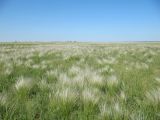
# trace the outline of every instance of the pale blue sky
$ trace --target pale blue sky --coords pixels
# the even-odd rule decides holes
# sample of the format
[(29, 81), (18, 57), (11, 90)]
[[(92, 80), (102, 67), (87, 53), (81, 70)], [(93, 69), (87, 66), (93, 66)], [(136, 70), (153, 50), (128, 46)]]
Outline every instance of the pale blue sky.
[(111, 41), (149, 41), (154, 40), (152, 41), (160, 40), (160, 4), (159, 0), (0, 0), (0, 41), (66, 41), (70, 40), (81, 41), (100, 41), (104, 42)]

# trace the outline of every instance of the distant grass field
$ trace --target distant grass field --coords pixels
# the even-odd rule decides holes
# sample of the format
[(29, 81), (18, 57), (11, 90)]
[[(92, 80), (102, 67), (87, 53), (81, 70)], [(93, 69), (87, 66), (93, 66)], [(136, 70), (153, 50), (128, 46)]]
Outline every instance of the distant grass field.
[(0, 120), (160, 120), (160, 43), (144, 43), (139, 43), (94, 43), (0, 43)]

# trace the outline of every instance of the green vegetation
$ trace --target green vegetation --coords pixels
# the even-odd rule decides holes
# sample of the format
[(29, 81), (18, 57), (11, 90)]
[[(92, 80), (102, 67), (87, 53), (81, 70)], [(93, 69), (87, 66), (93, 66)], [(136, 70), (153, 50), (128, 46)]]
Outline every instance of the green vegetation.
[(160, 120), (160, 43), (111, 43), (107, 44), (89, 43), (74, 43), (37, 43), (11, 43), (7, 44), (7, 43), (0, 44), (0, 120), (68, 120)]

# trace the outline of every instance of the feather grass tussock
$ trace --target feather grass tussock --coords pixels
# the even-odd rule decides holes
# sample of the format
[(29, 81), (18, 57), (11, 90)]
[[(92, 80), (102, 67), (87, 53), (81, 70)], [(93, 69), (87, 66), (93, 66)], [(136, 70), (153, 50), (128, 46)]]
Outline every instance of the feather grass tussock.
[(156, 88), (158, 89), (154, 89), (146, 93), (146, 96), (149, 101), (154, 104), (159, 104), (160, 102), (160, 88)]
[(22, 75), (21, 78), (20, 76), (15, 84), (15, 88), (18, 90), (21, 88), (30, 87), (32, 84), (32, 80), (29, 78), (24, 78)]

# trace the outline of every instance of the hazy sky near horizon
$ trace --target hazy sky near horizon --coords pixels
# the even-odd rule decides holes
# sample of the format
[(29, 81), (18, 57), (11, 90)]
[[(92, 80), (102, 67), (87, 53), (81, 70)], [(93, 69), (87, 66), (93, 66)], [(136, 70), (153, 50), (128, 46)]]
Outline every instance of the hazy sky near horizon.
[(0, 41), (75, 41), (100, 41), (104, 42), (111, 41), (152, 41), (160, 40), (160, 0), (0, 0)]

